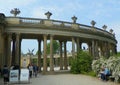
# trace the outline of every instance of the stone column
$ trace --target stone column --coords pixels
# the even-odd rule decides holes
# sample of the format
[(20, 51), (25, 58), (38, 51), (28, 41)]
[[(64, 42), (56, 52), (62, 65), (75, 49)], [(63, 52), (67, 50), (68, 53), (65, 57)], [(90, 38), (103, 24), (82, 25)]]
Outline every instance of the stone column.
[(102, 41), (100, 46), (101, 52), (101, 56), (104, 56), (104, 43)]
[(12, 57), (11, 64), (14, 65), (15, 65), (15, 46), (16, 38), (14, 33), (12, 36)]
[(72, 37), (72, 57), (75, 58), (75, 39), (76, 38)]
[(116, 46), (117, 45), (112, 44), (112, 53), (113, 55), (117, 53)]
[(115, 54), (117, 54), (117, 46), (115, 44), (115, 48), (114, 51), (115, 49)]
[(3, 37), (2, 33), (0, 33), (0, 63), (1, 69), (4, 65), (4, 58), (3, 60), (4, 54), (4, 35)]
[(39, 72), (41, 72), (41, 39), (38, 39), (38, 62)]
[(18, 65), (19, 65), (20, 59), (20, 34), (18, 32), (16, 35), (16, 49), (15, 60), (15, 64)]
[(111, 57), (110, 56), (110, 44), (111, 43), (107, 42), (107, 58)]
[(8, 45), (7, 50), (7, 66), (10, 67), (11, 65), (11, 41), (12, 37), (11, 34), (8, 34), (8, 43), (7, 47)]
[(21, 44), (22, 40), (20, 36), (19, 45), (19, 65), (21, 68)]
[(8, 51), (8, 37), (6, 35), (5, 40), (4, 44), (5, 42), (4, 50), (4, 65), (7, 65), (8, 61), (8, 53), (7, 55)]
[(54, 71), (53, 60), (53, 35), (50, 35), (50, 72), (53, 72)]
[(95, 58), (99, 59), (97, 58), (99, 58), (98, 46), (98, 41), (96, 41), (95, 44)]
[(63, 70), (63, 63), (62, 50), (62, 41), (59, 41), (60, 45), (60, 70)]
[(80, 50), (82, 49), (81, 44), (82, 46), (82, 42), (79, 42), (79, 46)]
[(80, 45), (79, 38), (77, 38), (77, 53), (79, 53), (80, 49)]
[(67, 61), (67, 54), (66, 45), (66, 41), (64, 41), (64, 69), (67, 70), (68, 70)]
[(108, 58), (109, 58), (109, 49), (108, 42), (105, 42), (105, 57)]
[(94, 58), (95, 60), (95, 42), (96, 41), (92, 40), (92, 55)]
[(2, 69), (5, 63), (4, 61), (6, 60), (4, 60), (5, 56), (5, 52), (6, 54), (5, 49), (5, 35), (2, 35), (2, 33), (0, 33), (0, 64)]
[(43, 53), (44, 51), (43, 56), (43, 73), (44, 75), (47, 71), (47, 35), (43, 35), (44, 39), (44, 42)]
[(89, 53), (92, 57), (92, 47), (91, 43), (88, 43), (88, 47)]

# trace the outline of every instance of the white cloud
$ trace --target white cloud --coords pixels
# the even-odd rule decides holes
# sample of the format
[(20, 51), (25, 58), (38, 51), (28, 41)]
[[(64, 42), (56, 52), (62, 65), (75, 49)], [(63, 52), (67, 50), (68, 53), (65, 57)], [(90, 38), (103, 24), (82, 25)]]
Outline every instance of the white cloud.
[(28, 9), (30, 9), (30, 5), (36, 1), (37, 0), (5, 0), (7, 1), (4, 0), (0, 0), (0, 11), (4, 13), (5, 13), (5, 15), (9, 16), (10, 14), (10, 10), (15, 8), (19, 8), (21, 12), (21, 9), (24, 10), (27, 8)]
[(0, 5), (4, 7), (7, 7), (5, 6), (9, 7), (13, 7), (17, 6), (18, 7), (25, 6), (31, 4), (37, 0), (5, 0), (7, 1), (0, 0)]
[(32, 17), (41, 18), (46, 18), (45, 14), (44, 16), (45, 11), (40, 7), (36, 7), (32, 9)]

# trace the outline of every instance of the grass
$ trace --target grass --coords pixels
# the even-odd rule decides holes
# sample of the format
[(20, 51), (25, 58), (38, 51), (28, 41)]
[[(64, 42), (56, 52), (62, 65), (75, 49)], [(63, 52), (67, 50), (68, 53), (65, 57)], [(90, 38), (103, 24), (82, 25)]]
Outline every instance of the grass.
[(83, 72), (80, 74), (84, 74), (89, 76), (96, 77), (96, 73), (93, 71), (89, 71), (91, 72)]

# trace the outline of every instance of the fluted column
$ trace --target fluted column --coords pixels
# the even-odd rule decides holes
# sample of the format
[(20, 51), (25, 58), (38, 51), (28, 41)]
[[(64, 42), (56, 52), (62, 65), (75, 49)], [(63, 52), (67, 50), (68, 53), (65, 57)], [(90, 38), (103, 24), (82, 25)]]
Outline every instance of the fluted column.
[(101, 52), (101, 56), (104, 56), (104, 43), (102, 41), (100, 46)]
[(44, 44), (43, 51), (44, 52), (43, 55), (43, 75), (46, 71), (47, 73), (47, 35), (43, 35), (44, 40)]
[(41, 39), (38, 39), (38, 62), (39, 72), (41, 72)]
[(68, 69), (67, 62), (67, 54), (66, 45), (66, 41), (64, 41), (64, 69), (67, 70)]
[(92, 57), (92, 44), (90, 43), (88, 43), (88, 47), (89, 53)]
[(110, 44), (111, 43), (107, 42), (107, 58), (111, 57), (110, 56)]
[(18, 65), (19, 65), (20, 59), (19, 61), (20, 57), (20, 34), (18, 32), (16, 35), (16, 49), (15, 60), (15, 64)]
[(62, 41), (59, 41), (60, 45), (60, 70), (63, 70), (63, 62), (62, 49)]
[(79, 38), (77, 38), (77, 54), (80, 50), (80, 47)]
[(14, 33), (12, 36), (12, 57), (11, 64), (14, 65), (15, 65), (15, 46), (16, 38)]
[(112, 47), (112, 51), (113, 55), (117, 53), (116, 47), (117, 46), (113, 44)]
[(11, 34), (8, 34), (8, 41), (7, 54), (7, 66), (10, 67), (11, 65), (11, 42), (12, 38)]
[(98, 46), (98, 41), (96, 41), (95, 44), (95, 58), (99, 58)]
[(115, 54), (117, 54), (117, 46), (115, 44), (115, 48), (114, 51), (115, 49)]
[(108, 58), (109, 58), (109, 49), (108, 42), (105, 42), (105, 57)]
[(20, 36), (19, 45), (19, 65), (21, 68), (21, 46), (22, 38)]
[(51, 72), (54, 71), (53, 60), (53, 35), (50, 35), (50, 70)]
[(72, 57), (75, 58), (75, 40), (73, 36), (72, 39)]
[(79, 50), (83, 49), (82, 48), (82, 45), (81, 47), (82, 43), (82, 41), (81, 43), (79, 39)]
[(92, 40), (92, 55), (94, 58), (95, 60), (95, 42), (96, 41)]

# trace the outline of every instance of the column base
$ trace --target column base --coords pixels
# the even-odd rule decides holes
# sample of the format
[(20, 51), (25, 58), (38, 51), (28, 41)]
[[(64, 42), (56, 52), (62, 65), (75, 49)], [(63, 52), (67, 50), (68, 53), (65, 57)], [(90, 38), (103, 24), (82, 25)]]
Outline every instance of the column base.
[(64, 70), (68, 70), (68, 67), (64, 67)]
[(49, 71), (45, 72), (42, 72), (42, 75), (54, 75), (56, 73), (53, 71)]
[(63, 70), (63, 68), (60, 68), (60, 70)]
[(51, 75), (56, 74), (54, 73), (56, 72), (52, 71), (47, 72)]
[(47, 71), (42, 71), (42, 75), (46, 75), (47, 73)]

